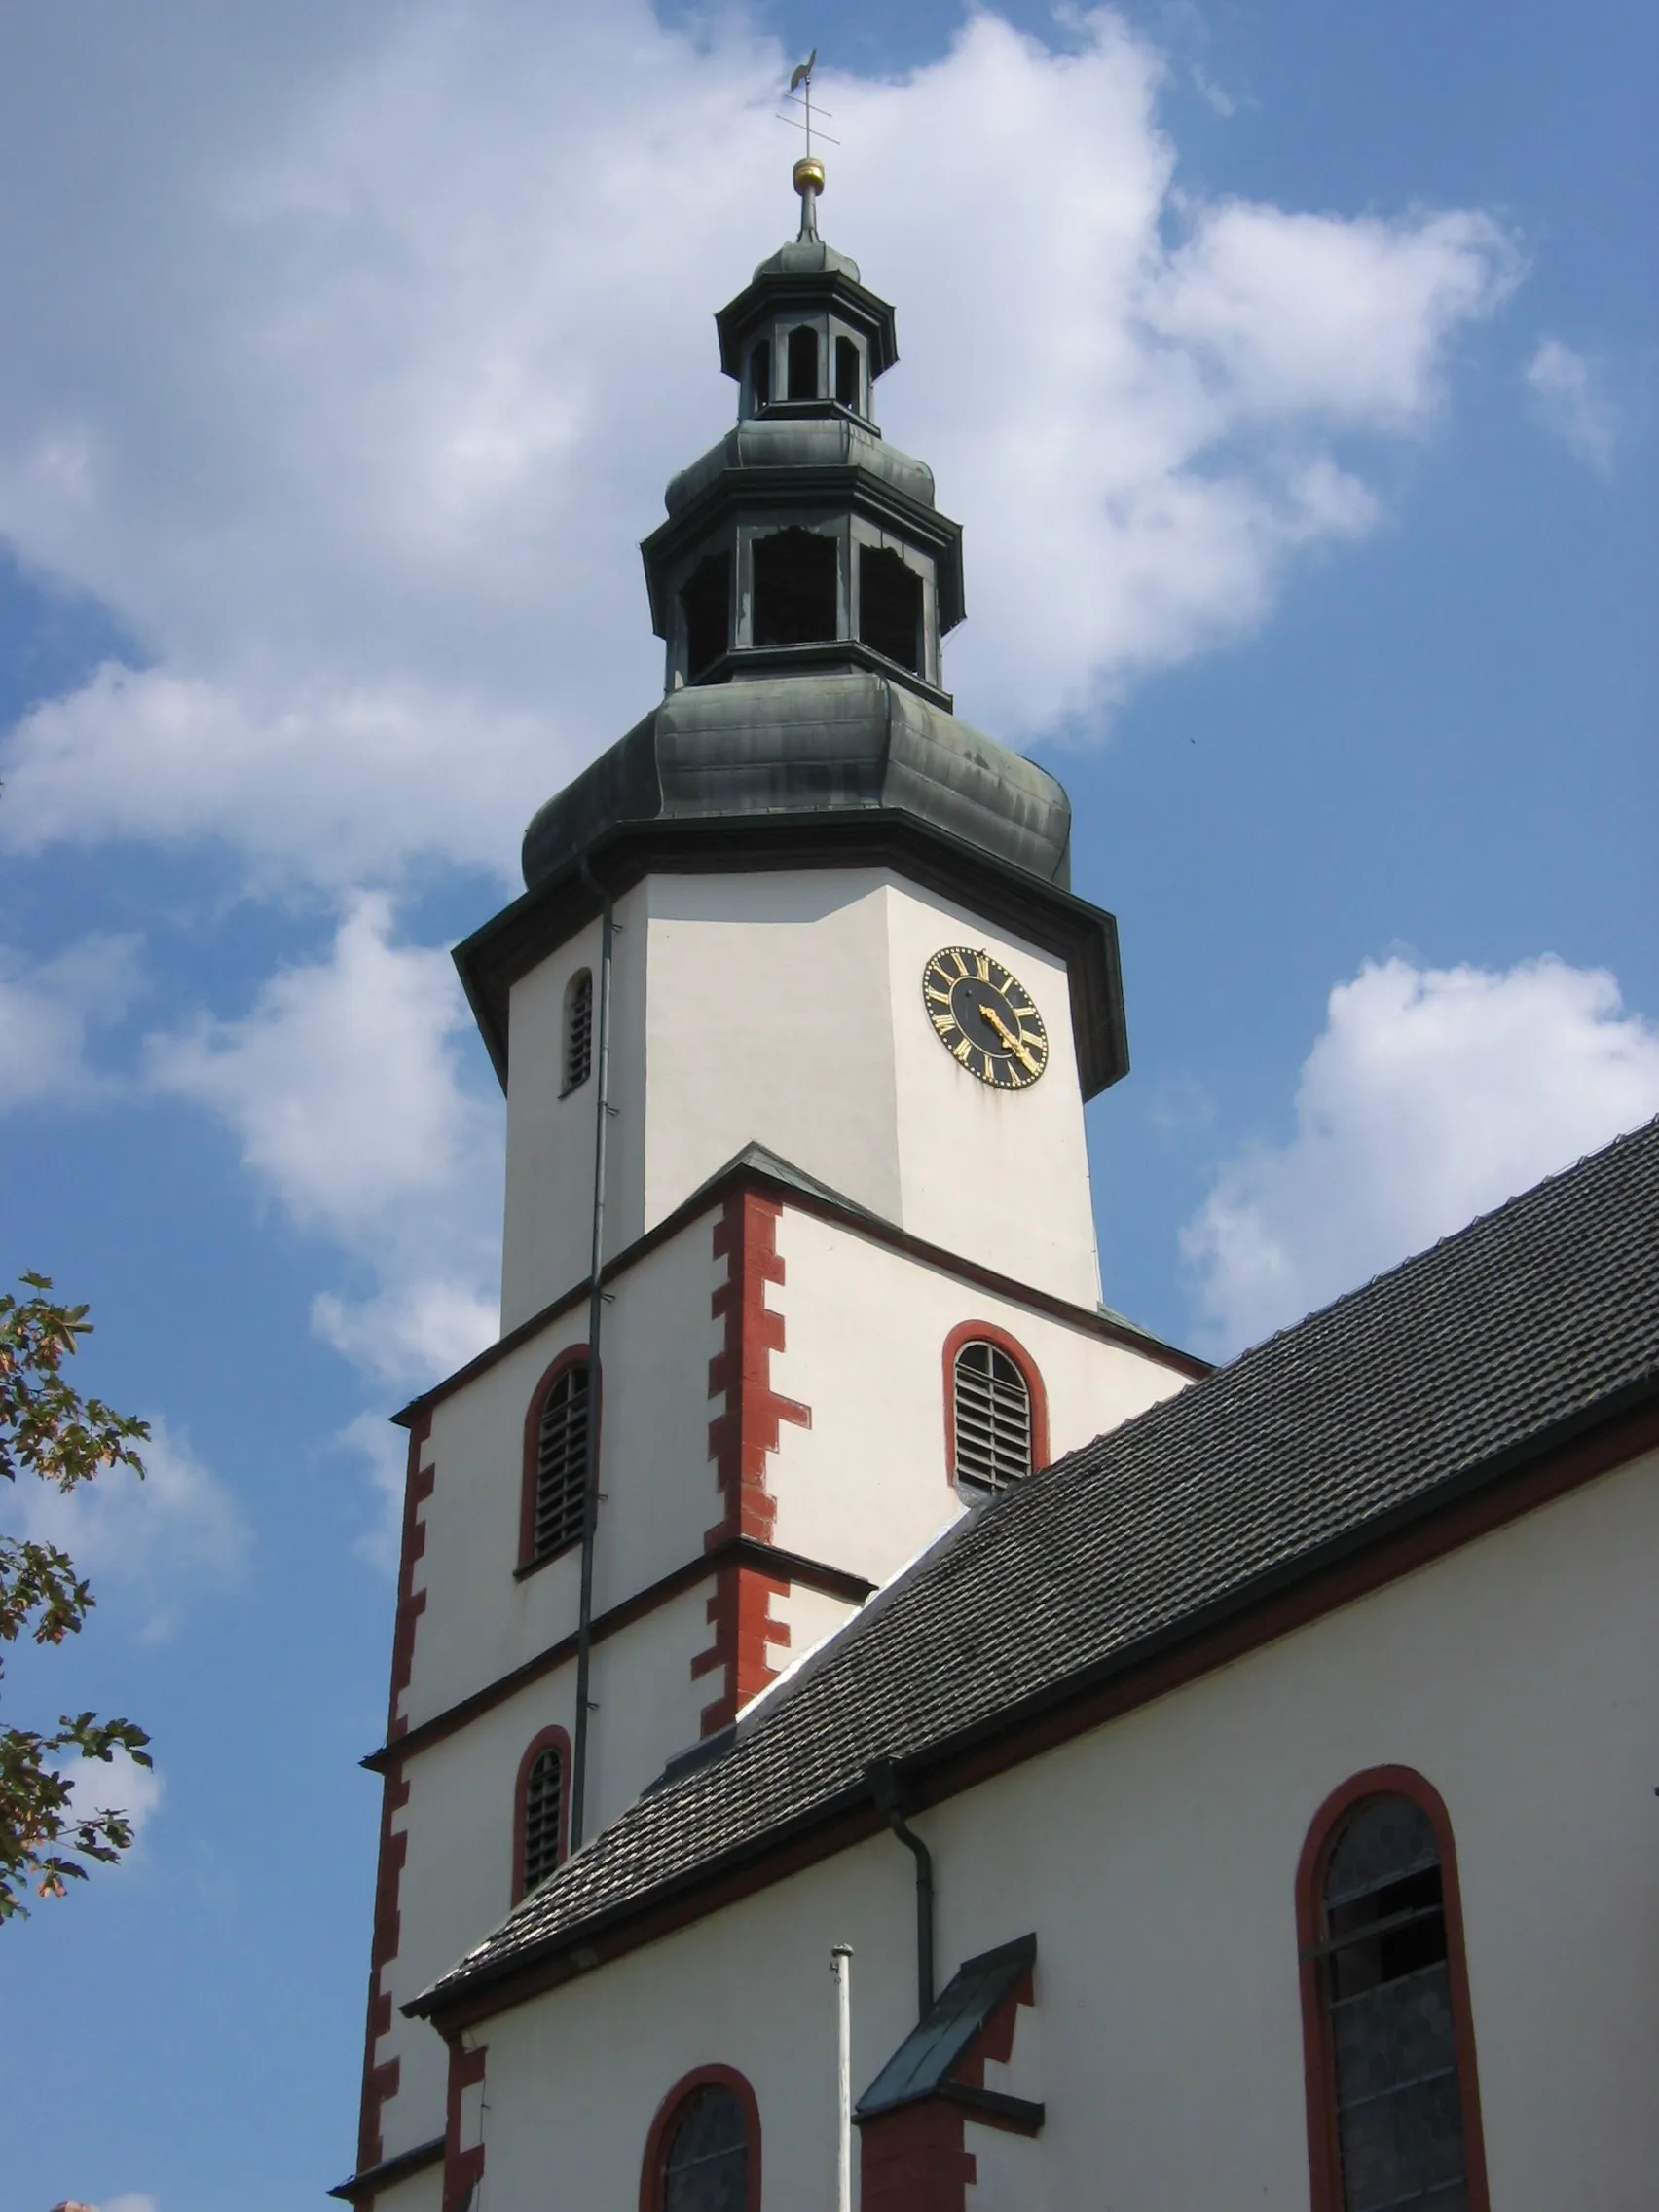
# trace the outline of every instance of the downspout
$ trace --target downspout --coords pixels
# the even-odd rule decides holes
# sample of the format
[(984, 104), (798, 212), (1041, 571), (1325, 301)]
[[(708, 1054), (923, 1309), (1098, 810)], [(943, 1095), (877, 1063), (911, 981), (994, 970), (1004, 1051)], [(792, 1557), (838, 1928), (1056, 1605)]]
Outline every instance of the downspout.
[(608, 1145), (610, 1004), (614, 926), (611, 894), (597, 882), (583, 855), (580, 874), (601, 899), (601, 949), (595, 1045), (596, 1070), (596, 1119), (587, 1333), (589, 1392), (580, 1571), (571, 1785), (570, 1807), (570, 1850), (579, 1849), (585, 1834), (585, 1786), (589, 1726), (594, 1568), (598, 1496), (602, 1325), (605, 1297), (602, 1284)]
[(906, 1825), (902, 1808), (902, 1785), (893, 1760), (883, 1759), (870, 1763), (866, 1775), (876, 1807), (885, 1815), (895, 1835), (914, 1856), (916, 1866), (917, 1968), (918, 2020), (924, 2020), (933, 2008), (935, 1990), (934, 1942), (935, 1890), (932, 1855), (926, 1843)]

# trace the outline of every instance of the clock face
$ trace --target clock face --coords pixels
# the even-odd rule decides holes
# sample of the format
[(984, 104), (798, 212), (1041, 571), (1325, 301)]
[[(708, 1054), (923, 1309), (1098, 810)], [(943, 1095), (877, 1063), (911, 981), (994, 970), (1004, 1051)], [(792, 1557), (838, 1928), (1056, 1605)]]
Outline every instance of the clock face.
[(993, 1088), (1018, 1089), (1033, 1084), (1043, 1073), (1050, 1051), (1045, 1027), (1032, 997), (1007, 968), (982, 949), (951, 945), (933, 954), (922, 976), (924, 1003), (940, 1040), (966, 1070)]

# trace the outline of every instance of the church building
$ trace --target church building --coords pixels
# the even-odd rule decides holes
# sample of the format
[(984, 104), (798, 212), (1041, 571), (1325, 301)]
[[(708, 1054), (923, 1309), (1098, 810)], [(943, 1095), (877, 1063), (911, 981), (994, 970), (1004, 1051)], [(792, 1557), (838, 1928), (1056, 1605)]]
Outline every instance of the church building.
[(672, 483), (644, 563), (666, 672), (662, 701), (530, 823), (523, 895), (460, 946), (457, 963), (508, 1101), (500, 1338), (412, 1404), (387, 1735), (367, 1760), (384, 1787), (356, 2169), (332, 2194), (371, 2212), (1639, 2212), (1659, 2194), (1659, 1124), (1636, 1133), (1215, 1372), (1102, 1304), (1083, 1109), (1129, 1066), (1114, 918), (1069, 889), (1069, 804), (1056, 779), (953, 716), (940, 644), (964, 613), (962, 542), (926, 467), (881, 438), (874, 387), (896, 358), (895, 313), (817, 233), (820, 165), (795, 167), (801, 227), (715, 319), (737, 424)]

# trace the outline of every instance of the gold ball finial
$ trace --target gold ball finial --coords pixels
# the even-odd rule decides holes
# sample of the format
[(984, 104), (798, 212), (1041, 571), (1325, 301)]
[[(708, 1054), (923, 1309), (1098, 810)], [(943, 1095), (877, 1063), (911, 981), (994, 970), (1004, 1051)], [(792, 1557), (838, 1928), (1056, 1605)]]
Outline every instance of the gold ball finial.
[(793, 186), (797, 193), (803, 195), (809, 191), (821, 193), (825, 190), (825, 169), (821, 159), (815, 155), (806, 155), (796, 160), (793, 173)]

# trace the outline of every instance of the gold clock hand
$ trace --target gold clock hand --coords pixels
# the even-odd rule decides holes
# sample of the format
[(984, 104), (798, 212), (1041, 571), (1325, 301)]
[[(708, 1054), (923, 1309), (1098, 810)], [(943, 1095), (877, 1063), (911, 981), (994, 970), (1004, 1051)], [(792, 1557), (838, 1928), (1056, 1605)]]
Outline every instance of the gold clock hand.
[(1023, 1040), (1011, 1030), (992, 1007), (981, 1003), (979, 1010), (982, 1015), (996, 1030), (1009, 1050), (1015, 1054), (1030, 1073), (1036, 1074), (1036, 1064), (1024, 1044)]

